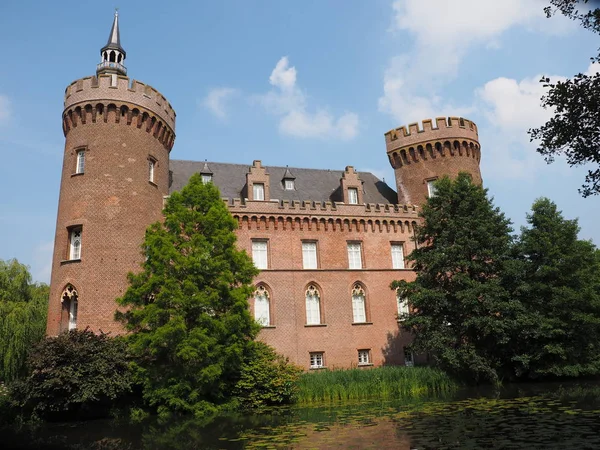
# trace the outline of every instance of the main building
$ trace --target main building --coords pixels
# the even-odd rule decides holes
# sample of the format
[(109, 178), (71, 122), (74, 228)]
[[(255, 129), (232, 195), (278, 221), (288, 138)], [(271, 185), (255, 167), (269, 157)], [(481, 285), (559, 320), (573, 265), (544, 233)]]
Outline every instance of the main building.
[(163, 203), (170, 193), (182, 189), (192, 174), (200, 173), (206, 182), (216, 183), (238, 225), (238, 245), (252, 256), (260, 272), (255, 281), (256, 291), (249, 304), (257, 321), (264, 327), (258, 337), (305, 368), (392, 364), (412, 364), (412, 355), (404, 350), (412, 337), (403, 330), (397, 316), (410, 307), (388, 287), (394, 279), (414, 280), (415, 274), (405, 263), (405, 256), (414, 249), (413, 228), (419, 221), (418, 208), (433, 191), (432, 181), (444, 175), (454, 176), (466, 170), (480, 184), (480, 149), (476, 124), (458, 117), (430, 119), (385, 133), (387, 157), (395, 172), (397, 192), (372, 174), (346, 166), (344, 170), (309, 169), (265, 166), (258, 160), (241, 164), (171, 160), (170, 155), (175, 139), (175, 111), (165, 97), (149, 85), (128, 78), (124, 62), (127, 55), (120, 42), (117, 13), (107, 43), (102, 49), (96, 75), (76, 80), (66, 88), (63, 117), (65, 145), (52, 270), (47, 332), (50, 336), (75, 327), (117, 333), (123, 329), (113, 320), (117, 299), (128, 287), (126, 273), (140, 270), (141, 246), (147, 226), (162, 219)]

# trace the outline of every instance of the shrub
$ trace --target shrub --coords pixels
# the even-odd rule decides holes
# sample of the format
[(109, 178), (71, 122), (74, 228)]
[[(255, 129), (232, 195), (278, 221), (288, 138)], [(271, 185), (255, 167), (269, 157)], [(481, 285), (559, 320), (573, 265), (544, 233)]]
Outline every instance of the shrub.
[(51, 420), (67, 420), (74, 417), (98, 417), (107, 415), (110, 409), (132, 391), (132, 377), (129, 369), (126, 344), (120, 338), (112, 338), (103, 333), (96, 334), (86, 329), (82, 331), (72, 330), (55, 337), (46, 339), (37, 345), (30, 354), (27, 361), (28, 375), (11, 387), (12, 397), (25, 414), (30, 414)]
[(285, 358), (277, 353), (273, 348), (261, 342), (255, 340), (250, 359), (242, 367), (241, 376), (236, 386), (235, 392), (238, 399), (244, 407), (259, 408), (293, 403), (296, 399), (297, 395), (299, 377), (302, 369), (292, 364)]

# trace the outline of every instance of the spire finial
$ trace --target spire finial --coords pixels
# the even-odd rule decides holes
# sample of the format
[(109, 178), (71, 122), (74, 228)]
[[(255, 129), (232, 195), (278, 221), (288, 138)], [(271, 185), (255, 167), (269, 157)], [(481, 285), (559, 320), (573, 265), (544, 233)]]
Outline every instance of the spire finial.
[(118, 17), (118, 9), (116, 6), (112, 26), (107, 43), (101, 50), (102, 62), (97, 67), (97, 75), (104, 74), (115, 74), (126, 75), (127, 71), (123, 64), (126, 56), (126, 52), (122, 47), (120, 41), (120, 37)]

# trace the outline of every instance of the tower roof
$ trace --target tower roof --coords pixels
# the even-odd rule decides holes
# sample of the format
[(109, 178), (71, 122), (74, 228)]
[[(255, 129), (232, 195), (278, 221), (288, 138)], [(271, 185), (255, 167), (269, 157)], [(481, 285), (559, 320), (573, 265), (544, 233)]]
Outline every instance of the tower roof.
[(120, 36), (118, 20), (118, 11), (115, 11), (114, 19), (108, 39), (107, 43), (101, 50), (102, 52), (109, 49), (113, 49), (118, 50), (126, 56), (126, 51), (122, 48), (120, 41)]

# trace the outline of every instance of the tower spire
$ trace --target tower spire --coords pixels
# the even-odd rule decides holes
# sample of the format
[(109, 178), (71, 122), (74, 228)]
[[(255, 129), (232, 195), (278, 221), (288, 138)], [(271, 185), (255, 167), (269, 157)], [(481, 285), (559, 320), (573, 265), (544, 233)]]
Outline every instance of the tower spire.
[(101, 50), (101, 56), (102, 62), (97, 65), (96, 75), (105, 74), (114, 74), (127, 75), (127, 69), (123, 64), (126, 57), (126, 52), (122, 47), (120, 41), (120, 36), (118, 18), (119, 18), (118, 9), (116, 9), (113, 22), (107, 43)]

